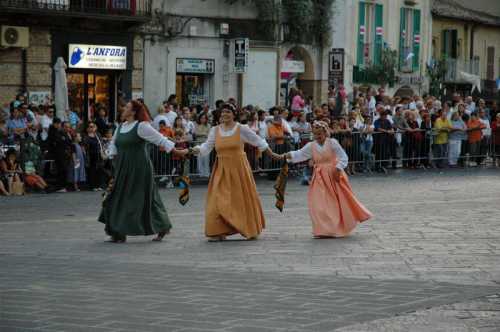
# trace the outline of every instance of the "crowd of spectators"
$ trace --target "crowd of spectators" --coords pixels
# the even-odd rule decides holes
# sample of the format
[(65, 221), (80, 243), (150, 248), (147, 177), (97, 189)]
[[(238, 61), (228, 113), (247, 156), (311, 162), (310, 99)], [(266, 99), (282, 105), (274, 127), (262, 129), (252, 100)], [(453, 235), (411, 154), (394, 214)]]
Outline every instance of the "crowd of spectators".
[(104, 187), (109, 176), (111, 166), (105, 152), (113, 134), (114, 124), (108, 122), (107, 108), (96, 104), (97, 114), (96, 120), (84, 122), (79, 114), (70, 110), (66, 110), (63, 115), (64, 120), (56, 116), (55, 106), (50, 101), (43, 105), (32, 105), (27, 102), (24, 95), (18, 95), (11, 103), (4, 105), (0, 112), (0, 193), (4, 195), (21, 195), (29, 191), (52, 192), (66, 192), (70, 190), (78, 191), (82, 188), (99, 191)]
[[(342, 87), (330, 89), (326, 103), (317, 106), (298, 89), (291, 89), (287, 103), (289, 107), (278, 106), (265, 110), (253, 105), (239, 106), (234, 98), (216, 101), (214, 109), (207, 104), (188, 107), (178, 104), (176, 96), (172, 95), (158, 107), (152, 124), (159, 132), (173, 140), (180, 149), (204, 142), (211, 127), (218, 124), (221, 104), (228, 103), (235, 109), (240, 123), (247, 125), (258, 135), (268, 140), (273, 151), (281, 153), (300, 148), (311, 140), (311, 123), (316, 120), (326, 121), (330, 125), (331, 135), (337, 139), (349, 155), (348, 173), (375, 172), (387, 173), (389, 168), (432, 168), (478, 166), (489, 160), (500, 167), (500, 114), (496, 101), (487, 106), (484, 100), (455, 94), (451, 100), (443, 102), (432, 96), (388, 96), (383, 88), (363, 90), (356, 87), (349, 93)], [(102, 190), (110, 176), (112, 164), (105, 152), (120, 121), (120, 110), (123, 105), (117, 105), (116, 122), (110, 122), (107, 108), (98, 104), (94, 106), (95, 119), (83, 122), (82, 115), (67, 109), (62, 119), (55, 116), (55, 109), (52, 104), (30, 105), (22, 94), (9, 104), (5, 105), (0, 114), (0, 159), (0, 193), (5, 195), (25, 193), (26, 189), (39, 191)], [(193, 159), (186, 163), (158, 148), (151, 148), (151, 156), (155, 170), (161, 181), (168, 181), (170, 175), (181, 172), (195, 173), (202, 177), (208, 177), (214, 158), (210, 156)], [(259, 154), (257, 149), (247, 146), (245, 150), (252, 168), (261, 172), (275, 170), (279, 165)], [(311, 164), (302, 166), (304, 184), (308, 184)], [(45, 181), (48, 176), (54, 181)]]

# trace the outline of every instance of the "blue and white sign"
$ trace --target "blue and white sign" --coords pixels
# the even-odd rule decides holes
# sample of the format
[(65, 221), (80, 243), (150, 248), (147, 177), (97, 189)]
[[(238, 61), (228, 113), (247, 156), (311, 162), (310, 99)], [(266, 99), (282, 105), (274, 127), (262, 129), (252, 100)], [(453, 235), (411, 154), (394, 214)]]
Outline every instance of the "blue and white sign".
[(215, 59), (204, 59), (182, 58), (176, 58), (176, 69), (177, 73), (189, 73), (210, 74), (214, 74), (215, 66)]
[(122, 46), (91, 45), (83, 44), (69, 44), (69, 55), (68, 60), (69, 68), (94, 69), (100, 69), (123, 70), (127, 69), (126, 56), (127, 58), (127, 48)]

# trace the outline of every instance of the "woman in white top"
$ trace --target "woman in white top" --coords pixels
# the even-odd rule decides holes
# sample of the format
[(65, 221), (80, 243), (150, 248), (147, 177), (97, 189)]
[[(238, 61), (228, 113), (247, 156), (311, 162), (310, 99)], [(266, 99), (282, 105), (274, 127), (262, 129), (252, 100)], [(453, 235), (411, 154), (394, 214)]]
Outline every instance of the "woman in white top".
[(175, 144), (162, 135), (151, 126), (149, 116), (143, 105), (136, 101), (131, 101), (126, 106), (122, 115), (125, 121), (117, 129), (113, 137), (108, 150), (108, 156), (113, 157), (114, 171), (114, 178), (111, 188), (109, 188), (98, 220), (105, 224), (105, 231), (111, 238), (111, 242), (120, 243), (125, 242), (127, 235), (158, 235), (153, 241), (161, 241), (165, 235), (169, 233), (171, 226), (166, 210), (163, 204), (153, 177), (153, 167), (146, 148), (146, 143), (148, 142), (164, 148), (168, 152), (183, 156), (187, 154), (187, 150), (178, 150), (174, 149)]
[(322, 121), (315, 121), (313, 127), (314, 141), (309, 143), (299, 150), (288, 153), (282, 156), (293, 163), (297, 163), (312, 159), (314, 163), (314, 170), (308, 195), (309, 212), (313, 227), (313, 234), (315, 238), (334, 237), (342, 237), (351, 233), (358, 223), (370, 219), (372, 215), (356, 198), (353, 193), (344, 170), (348, 164), (348, 157), (336, 139), (330, 138), (329, 127), (327, 123)]
[(235, 122), (235, 110), (226, 104), (222, 106), (221, 112), (220, 125), (211, 128), (207, 141), (201, 145), (194, 148), (194, 152), (202, 155), (207, 155), (215, 148), (218, 155), (214, 165), (208, 188), (205, 217), (205, 234), (212, 241), (223, 241), (228, 235), (239, 234), (250, 240), (256, 239), (265, 226), (265, 220), (252, 172), (244, 150), (245, 143), (258, 147), (260, 151), (265, 151), (272, 156), (276, 157), (270, 149), (266, 141), (260, 137), (247, 126)]

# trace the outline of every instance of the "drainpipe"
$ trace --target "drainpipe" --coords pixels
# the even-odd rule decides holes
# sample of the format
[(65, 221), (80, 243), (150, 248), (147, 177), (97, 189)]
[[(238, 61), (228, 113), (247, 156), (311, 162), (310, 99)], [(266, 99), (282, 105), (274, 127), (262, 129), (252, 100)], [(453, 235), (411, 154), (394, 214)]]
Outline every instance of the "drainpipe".
[(470, 60), (473, 60), (474, 54), (474, 37), (475, 27), (474, 23), (471, 27), (470, 51)]
[(22, 81), (21, 85), (22, 93), (26, 93), (27, 91), (27, 50), (23, 48), (21, 52), (22, 67), (21, 68)]

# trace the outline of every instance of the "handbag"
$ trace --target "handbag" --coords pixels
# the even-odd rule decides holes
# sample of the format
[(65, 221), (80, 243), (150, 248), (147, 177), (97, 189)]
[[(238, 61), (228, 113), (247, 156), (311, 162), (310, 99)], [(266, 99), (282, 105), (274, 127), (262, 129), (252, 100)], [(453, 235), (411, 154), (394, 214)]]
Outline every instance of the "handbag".
[(18, 196), (24, 195), (24, 183), (20, 181), (12, 181), (10, 187), (10, 191), (11, 195)]
[(103, 147), (101, 140), (97, 134), (96, 136), (99, 146), (99, 155), (101, 160), (107, 160), (108, 158), (108, 156), (106, 152)]

